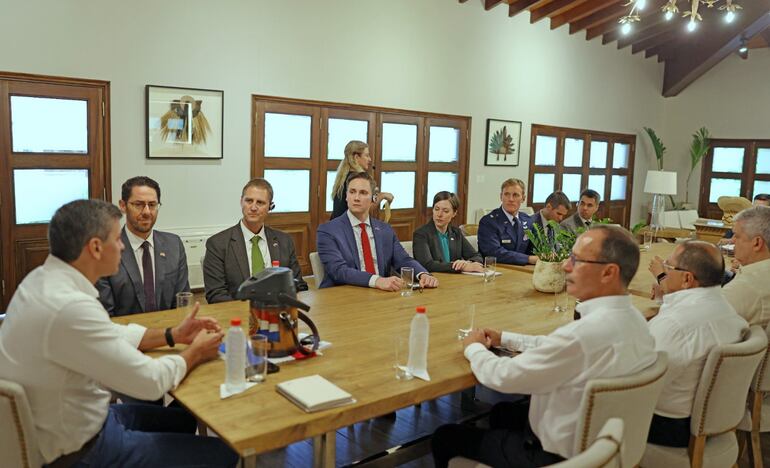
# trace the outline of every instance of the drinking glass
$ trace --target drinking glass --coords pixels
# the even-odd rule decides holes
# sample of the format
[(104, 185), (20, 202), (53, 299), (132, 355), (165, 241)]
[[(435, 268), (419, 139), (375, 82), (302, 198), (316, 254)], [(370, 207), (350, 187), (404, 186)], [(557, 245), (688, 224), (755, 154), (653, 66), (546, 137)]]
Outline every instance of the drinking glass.
[(411, 380), (413, 377), (408, 368), (409, 346), (408, 339), (402, 336), (394, 337), (394, 362), (393, 367), (395, 371), (395, 378), (398, 380)]
[(484, 257), (484, 282), (487, 283), (494, 281), (496, 276), (495, 271), (496, 273), (496, 257), (492, 256)]
[(470, 305), (460, 308), (457, 313), (457, 339), (460, 340), (464, 339), (474, 328), (476, 305), (471, 303)]
[(401, 292), (401, 296), (411, 296), (414, 280), (414, 269), (411, 267), (401, 267), (401, 279), (403, 283)]
[(653, 236), (653, 232), (649, 230), (643, 232), (643, 240), (644, 244), (643, 245), (645, 250), (648, 251), (652, 248), (651, 247)]
[(250, 344), (247, 354), (248, 364), (246, 372), (247, 380), (251, 382), (263, 382), (266, 378), (268, 366), (267, 358), (268, 354), (269, 343), (266, 336), (261, 334), (250, 336)]
[[(568, 296), (566, 290), (566, 282), (563, 282), (563, 287), (560, 289), (555, 287), (554, 294), (554, 298), (553, 307), (552, 311), (558, 313), (566, 312), (568, 309), (567, 300), (568, 302)], [(562, 277), (564, 281), (565, 275), (562, 271)]]
[(186, 318), (192, 310), (194, 303), (194, 297), (192, 292), (180, 292), (176, 294), (176, 307), (178, 312), (178, 322), (180, 322)]

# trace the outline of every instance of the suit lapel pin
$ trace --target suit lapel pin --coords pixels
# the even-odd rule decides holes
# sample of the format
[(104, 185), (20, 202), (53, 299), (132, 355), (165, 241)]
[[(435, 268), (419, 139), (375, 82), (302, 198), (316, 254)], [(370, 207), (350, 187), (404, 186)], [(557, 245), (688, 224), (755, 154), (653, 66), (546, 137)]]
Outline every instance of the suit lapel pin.
[(166, 256), (165, 252), (160, 252), (159, 255), (161, 257), (166, 257)]
[(273, 242), (273, 247), (278, 247), (278, 243), (277, 242)]

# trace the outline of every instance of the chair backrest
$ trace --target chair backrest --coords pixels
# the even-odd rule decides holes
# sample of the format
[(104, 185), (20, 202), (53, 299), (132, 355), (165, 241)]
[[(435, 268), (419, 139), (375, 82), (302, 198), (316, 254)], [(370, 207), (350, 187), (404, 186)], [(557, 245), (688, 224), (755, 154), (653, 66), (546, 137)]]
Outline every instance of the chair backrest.
[(622, 419), (618, 418), (610, 418), (604, 425), (594, 441), (589, 448), (572, 458), (550, 466), (550, 468), (617, 468), (621, 467), (621, 460), (622, 450), (624, 446), (624, 424)]
[(464, 224), (459, 226), (459, 227), (461, 231), (466, 237), (468, 236), (475, 235), (477, 234), (479, 225), (477, 224)]
[(3, 427), (3, 435), (0, 439), (0, 453), (3, 459), (2, 463), (4, 467), (39, 467), (44, 463), (38, 448), (36, 432), (27, 398), (23, 388), (18, 383), (0, 379), (0, 427)]
[[(755, 392), (770, 392), (770, 348), (770, 341), (767, 350), (757, 369), (750, 388)], [(766, 335), (770, 336), (770, 326), (769, 324), (765, 331)]]
[(474, 249), (474, 250), (478, 252), (478, 240), (477, 235), (468, 235), (470, 236), (466, 236), (466, 238), (471, 245)]
[(312, 252), (309, 254), (309, 258), (315, 282), (316, 288), (320, 287), (320, 285), (323, 280), (325, 276), (324, 266), (320, 259), (318, 252)]
[(413, 242), (411, 241), (402, 241), (404, 242), (399, 242), (411, 258), (412, 256), (413, 258)]
[(647, 437), (652, 416), (664, 381), (663, 377), (667, 369), (668, 358), (666, 352), (658, 352), (657, 362), (634, 375), (590, 380), (585, 387), (581, 403), (574, 447), (574, 453), (584, 452), (596, 438), (603, 425), (612, 417), (622, 418), (625, 424), (625, 447), (621, 456), (623, 466), (635, 466), (639, 464), (647, 444)]
[(760, 363), (766, 354), (768, 339), (764, 330), (756, 325), (751, 327), (745, 339), (739, 343), (716, 346), (710, 352), (706, 360), (694, 399), (691, 420), (691, 432), (694, 436), (719, 434), (729, 431), (737, 426), (745, 414), (748, 390)]

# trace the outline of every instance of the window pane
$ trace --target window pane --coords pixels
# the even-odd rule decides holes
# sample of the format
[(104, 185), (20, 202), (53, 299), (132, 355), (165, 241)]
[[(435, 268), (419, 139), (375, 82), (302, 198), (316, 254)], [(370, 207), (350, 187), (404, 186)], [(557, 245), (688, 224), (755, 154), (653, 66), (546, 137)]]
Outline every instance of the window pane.
[(588, 187), (596, 191), (600, 194), (602, 199), (605, 199), (605, 194), (604, 190), (605, 182), (605, 175), (589, 175)]
[(327, 160), (341, 160), (344, 156), (344, 149), (348, 142), (355, 140), (366, 142), (368, 141), (368, 121), (328, 118), (328, 133)]
[(457, 173), (451, 172), (429, 172), (428, 175), (427, 192), (426, 196), (427, 200), (426, 206), (432, 207), (433, 197), (440, 191), (448, 191), (453, 193), (457, 193), (457, 181), (458, 177)]
[(398, 172), (382, 172), (382, 185), (381, 190), (393, 194), (394, 198), (391, 208), (394, 209), (414, 208), (415, 178), (415, 172), (400, 171)]
[(770, 174), (770, 148), (759, 148), (757, 152), (756, 174)]
[(311, 124), (312, 120), (311, 116), (273, 113), (265, 113), (265, 157), (310, 158)]
[(554, 166), (556, 161), (556, 149), (557, 137), (538, 135), (536, 138), (536, 144), (535, 165)]
[(13, 152), (52, 153), (67, 153), (86, 154), (88, 150), (88, 118), (87, 101), (21, 96), (10, 96)]
[(408, 124), (383, 123), (382, 146), (382, 161), (416, 161), (417, 125)]
[(770, 181), (760, 181), (758, 180), (754, 182), (754, 188), (752, 198), (758, 194), (770, 194)]
[(555, 174), (535, 174), (533, 184), (533, 195), (531, 203), (544, 203), (546, 199), (554, 190)]
[(608, 142), (602, 141), (592, 141), (590, 147), (590, 159), (589, 168), (605, 168), (607, 164), (607, 158)]
[(570, 200), (574, 202), (579, 200), (579, 196), (581, 192), (581, 182), (582, 176), (579, 174), (564, 174), (562, 180), (562, 190), (567, 196)]
[(611, 200), (625, 200), (626, 196), (627, 176), (613, 175), (611, 178)]
[(713, 155), (712, 172), (722, 172), (741, 173), (743, 170), (743, 166), (744, 148), (735, 148), (715, 147), (713, 151)]
[(613, 163), (612, 167), (617, 169), (624, 168), (628, 168), (628, 161), (630, 148), (630, 144), (617, 143), (614, 144)]
[(264, 178), (268, 180), (273, 188), (274, 192), (275, 212), (305, 212), (309, 211), (309, 206), (310, 170), (282, 170), (268, 169), (264, 171)]
[(740, 196), (741, 180), (739, 179), (731, 179), (715, 178), (711, 180), (709, 200), (710, 203), (716, 203), (719, 197), (724, 196)]
[(583, 154), (584, 140), (575, 138), (565, 138), (564, 161), (564, 166), (569, 167), (581, 167), (583, 163)]
[(448, 127), (430, 126), (429, 154), (429, 162), (454, 162), (458, 160), (458, 152), (460, 132), (457, 128)]
[[(16, 169), (13, 171), (14, 185), (15, 215), (17, 224), (48, 223), (56, 210), (63, 205), (74, 200), (89, 198), (89, 178), (87, 169)], [(41, 187), (55, 188), (55, 194), (48, 190), (41, 190)]]
[(334, 183), (336, 178), (337, 173), (336, 169), (332, 171), (327, 171), (327, 176), (326, 181), (327, 179), (326, 192), (326, 202), (325, 211), (330, 212), (333, 210), (333, 196), (332, 192)]

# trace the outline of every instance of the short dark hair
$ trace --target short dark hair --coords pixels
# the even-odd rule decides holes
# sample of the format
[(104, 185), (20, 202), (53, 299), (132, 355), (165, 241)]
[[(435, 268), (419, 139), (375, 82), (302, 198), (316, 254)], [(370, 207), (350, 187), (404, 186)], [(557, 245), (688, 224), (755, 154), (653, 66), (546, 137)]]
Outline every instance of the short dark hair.
[(620, 269), (620, 277), (623, 285), (627, 287), (636, 273), (639, 265), (640, 257), (640, 252), (639, 247), (629, 231), (621, 227), (604, 224), (593, 223), (589, 231), (601, 230), (605, 235), (602, 241), (601, 248), (598, 260), (613, 263), (618, 265)]
[(439, 202), (445, 200), (449, 202), (455, 212), (460, 208), (460, 202), (458, 197), (454, 193), (447, 191), (440, 191), (434, 196), (433, 201), (433, 207)]
[(572, 208), (571, 202), (565, 193), (561, 191), (555, 191), (548, 196), (545, 201), (545, 204), (550, 204), (552, 208), (556, 208), (560, 206), (563, 206), (569, 210)]
[(249, 181), (243, 188), (241, 198), (244, 196), (246, 191), (251, 187), (265, 189), (268, 193), (269, 199), (272, 203), (274, 193), (272, 186), (266, 179), (262, 178), (254, 178)]
[(601, 198), (599, 193), (592, 189), (588, 188), (586, 189), (585, 189), (581, 192), (580, 197), (581, 198), (585, 196), (593, 199), (596, 201), (597, 205), (601, 202)]
[(765, 201), (770, 201), (770, 194), (764, 193), (759, 193), (754, 196), (753, 201), (758, 201), (756, 200)]
[(115, 205), (99, 200), (77, 200), (68, 203), (59, 208), (53, 215), (48, 228), (48, 237), (51, 254), (68, 263), (76, 260), (89, 240), (96, 237), (105, 242), (112, 228), (112, 222), (121, 218), (122, 213)]
[(133, 187), (147, 186), (155, 190), (156, 192), (159, 204), (161, 201), (161, 191), (158, 183), (154, 180), (146, 176), (138, 176), (127, 179), (122, 185), (121, 190), (121, 199), (126, 203), (130, 197)]
[(681, 252), (677, 258), (678, 267), (693, 274), (701, 287), (707, 287), (721, 285), (724, 274), (724, 259), (715, 245), (704, 241), (692, 240), (688, 240), (681, 244), (682, 247)]
[(353, 180), (361, 179), (366, 180), (370, 183), (371, 189), (373, 194), (376, 194), (378, 190), (376, 182), (372, 176), (366, 172), (359, 172), (355, 173), (350, 173), (347, 177), (345, 186), (348, 187)]

